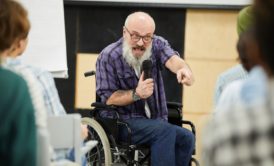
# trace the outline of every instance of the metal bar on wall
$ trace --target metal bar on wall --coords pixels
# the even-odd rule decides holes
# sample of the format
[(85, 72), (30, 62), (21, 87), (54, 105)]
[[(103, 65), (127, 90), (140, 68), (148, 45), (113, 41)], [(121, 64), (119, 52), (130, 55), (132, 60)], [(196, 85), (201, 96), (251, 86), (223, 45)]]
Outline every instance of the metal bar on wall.
[(140, 0), (139, 1), (135, 0), (128, 1), (122, 0), (64, 0), (64, 4), (67, 5), (89, 5), (98, 6), (129, 7), (147, 7), (168, 8), (172, 8), (203, 9), (240, 9), (244, 6), (251, 4), (251, 0), (240, 0), (234, 1), (221, 0), (215, 1), (217, 0), (206, 0), (208, 1), (202, 0), (204, 1), (198, 0), (168, 0), (170, 1), (164, 0), (156, 0), (152, 1)]

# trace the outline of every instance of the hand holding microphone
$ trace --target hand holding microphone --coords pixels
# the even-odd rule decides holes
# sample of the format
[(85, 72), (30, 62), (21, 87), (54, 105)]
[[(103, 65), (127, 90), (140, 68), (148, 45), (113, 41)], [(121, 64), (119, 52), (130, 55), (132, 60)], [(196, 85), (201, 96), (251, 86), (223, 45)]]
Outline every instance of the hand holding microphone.
[(145, 60), (142, 64), (142, 71), (138, 84), (136, 88), (136, 92), (138, 96), (142, 99), (145, 99), (149, 97), (153, 94), (154, 86), (153, 80), (152, 77), (152, 64), (151, 60)]

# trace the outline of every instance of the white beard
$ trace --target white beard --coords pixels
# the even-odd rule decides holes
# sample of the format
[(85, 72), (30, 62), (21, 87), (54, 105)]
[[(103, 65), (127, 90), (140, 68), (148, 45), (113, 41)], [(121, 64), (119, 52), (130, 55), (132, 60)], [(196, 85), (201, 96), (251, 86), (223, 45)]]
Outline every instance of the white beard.
[(123, 57), (130, 66), (136, 69), (140, 69), (141, 66), (144, 60), (146, 60), (150, 58), (152, 53), (151, 54), (152, 46), (152, 45), (149, 46), (144, 53), (140, 58), (136, 58), (132, 53), (132, 48), (130, 47), (126, 41), (124, 41), (123, 44)]

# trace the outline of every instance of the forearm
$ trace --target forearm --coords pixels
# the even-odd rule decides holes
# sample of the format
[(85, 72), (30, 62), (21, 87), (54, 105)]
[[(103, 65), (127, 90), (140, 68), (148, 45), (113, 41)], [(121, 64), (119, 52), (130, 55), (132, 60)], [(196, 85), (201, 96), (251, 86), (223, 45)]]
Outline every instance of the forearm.
[(179, 57), (175, 55), (171, 57), (166, 63), (166, 67), (171, 71), (176, 74), (178, 70), (179, 70), (185, 67), (188, 67), (184, 60)]
[(188, 86), (192, 85), (194, 82), (194, 77), (190, 68), (185, 62), (184, 60), (179, 57), (174, 55), (165, 63), (166, 67), (174, 73), (175, 73), (177, 77), (178, 83), (184, 84)]
[(132, 103), (133, 103), (132, 95), (133, 91), (131, 90), (118, 90), (114, 92), (109, 98), (106, 103), (108, 105), (112, 105), (123, 106), (128, 105)]

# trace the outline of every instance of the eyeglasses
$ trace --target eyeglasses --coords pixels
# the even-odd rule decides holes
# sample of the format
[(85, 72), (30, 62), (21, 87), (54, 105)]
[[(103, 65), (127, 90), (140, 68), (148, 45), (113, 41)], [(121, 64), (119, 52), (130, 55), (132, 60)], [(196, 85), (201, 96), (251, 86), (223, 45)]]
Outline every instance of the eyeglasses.
[(130, 33), (130, 32), (124, 25), (124, 27), (129, 34), (130, 34), (131, 38), (131, 40), (134, 42), (138, 42), (141, 38), (144, 43), (148, 43), (152, 41), (153, 37), (151, 36), (141, 36), (137, 34), (134, 34)]

